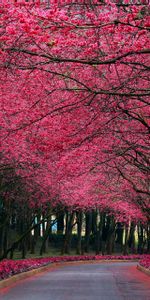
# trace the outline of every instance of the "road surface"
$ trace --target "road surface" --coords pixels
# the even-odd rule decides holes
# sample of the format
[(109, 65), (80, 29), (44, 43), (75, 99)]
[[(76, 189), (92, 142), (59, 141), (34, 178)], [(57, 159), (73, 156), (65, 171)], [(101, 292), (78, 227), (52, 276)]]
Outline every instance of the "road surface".
[(91, 263), (81, 264), (67, 265), (59, 268), (55, 268), (52, 270), (18, 282), (13, 286), (1, 290), (0, 295), (0, 300), (150, 300), (150, 277), (149, 277), (136, 269), (137, 263), (129, 262), (117, 263), (111, 262), (113, 263), (99, 263), (89, 264)]

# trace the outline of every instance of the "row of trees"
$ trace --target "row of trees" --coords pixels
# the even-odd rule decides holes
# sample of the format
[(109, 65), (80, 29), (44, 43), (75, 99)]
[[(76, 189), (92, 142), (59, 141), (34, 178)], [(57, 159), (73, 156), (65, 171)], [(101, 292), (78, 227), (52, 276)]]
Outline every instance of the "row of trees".
[[(100, 221), (95, 221), (98, 252), (103, 249), (100, 242), (103, 229), (101, 223), (104, 215), (106, 219), (105, 224), (109, 223), (111, 218), (115, 224), (113, 234), (116, 229), (116, 223), (127, 227), (132, 224), (131, 229), (138, 223), (139, 233), (145, 231), (148, 252), (150, 236), (149, 228), (150, 220), (150, 166), (149, 162), (150, 156), (150, 127), (149, 98), (150, 94), (149, 83), (149, 59), (150, 47), (149, 30), (150, 26), (149, 5), (145, 4), (135, 5), (129, 1), (68, 1), (36, 1), (32, 2), (14, 1), (0, 4), (0, 51), (1, 55), (0, 70), (2, 79), (0, 84), (1, 104), (1, 181), (1, 257), (5, 256), (10, 252), (13, 256), (13, 250), (26, 240), (26, 232), (30, 233), (34, 227), (38, 227), (34, 220), (38, 210), (50, 226), (48, 216), (57, 215), (62, 211), (68, 214), (84, 215), (88, 212), (94, 212), (100, 214)], [(22, 222), (19, 238), (13, 236), (13, 241), (9, 241), (7, 230), (12, 227), (13, 219), (17, 218), (17, 225), (20, 212)], [(143, 233), (138, 235), (140, 241)]]
[(20, 256), (23, 258), (30, 254), (42, 255), (54, 250), (55, 248), (56, 253), (65, 254), (75, 253), (78, 254), (92, 253), (99, 254), (105, 254), (122, 253), (126, 255), (130, 253), (137, 253), (141, 254), (145, 253), (149, 253), (150, 242), (149, 237), (150, 228), (148, 224), (143, 225), (140, 221), (136, 224), (133, 222), (127, 223), (116, 222), (115, 217), (108, 210), (107, 212), (96, 210), (84, 212), (82, 211), (69, 211), (62, 209), (55, 211), (56, 215), (53, 215), (49, 206), (42, 214), (40, 209), (32, 210), (23, 202), (19, 208), (17, 201), (13, 206), (9, 207), (9, 210), (1, 210), (0, 247), (0, 253), (1, 259), (8, 257), (13, 258), (16, 253), (20, 252)]

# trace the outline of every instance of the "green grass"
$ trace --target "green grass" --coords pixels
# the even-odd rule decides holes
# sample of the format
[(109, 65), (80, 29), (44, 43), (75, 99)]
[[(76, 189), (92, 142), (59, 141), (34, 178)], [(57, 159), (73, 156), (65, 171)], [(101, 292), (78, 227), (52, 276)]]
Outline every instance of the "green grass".
[[(36, 248), (36, 250), (34, 254), (32, 254), (29, 252), (27, 252), (26, 257), (27, 258), (31, 258), (48, 257), (52, 257), (59, 256), (63, 255), (61, 253), (61, 249), (56, 248), (52, 247), (49, 247), (45, 253), (44, 252), (42, 256), (40, 256), (39, 251), (40, 253), (40, 248)], [(14, 254), (13, 259), (15, 260), (22, 259), (22, 253), (19, 251), (15, 251)], [(68, 256), (68, 255), (72, 256), (77, 255), (75, 249), (72, 249), (69, 254), (63, 254)], [(83, 253), (86, 255), (95, 255), (95, 252), (93, 251), (88, 252), (90, 253)]]

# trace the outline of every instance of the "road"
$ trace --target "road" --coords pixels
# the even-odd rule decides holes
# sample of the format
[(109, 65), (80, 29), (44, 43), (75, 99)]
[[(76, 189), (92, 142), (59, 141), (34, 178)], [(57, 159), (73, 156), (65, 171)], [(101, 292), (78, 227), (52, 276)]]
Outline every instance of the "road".
[(113, 262), (111, 263), (96, 263), (92, 264), (88, 263), (84, 264), (63, 265), (63, 267), (57, 267), (52, 270), (18, 282), (13, 286), (1, 290), (0, 296), (0, 300), (150, 300), (150, 277), (149, 277), (136, 269), (137, 263), (129, 262), (117, 263)]

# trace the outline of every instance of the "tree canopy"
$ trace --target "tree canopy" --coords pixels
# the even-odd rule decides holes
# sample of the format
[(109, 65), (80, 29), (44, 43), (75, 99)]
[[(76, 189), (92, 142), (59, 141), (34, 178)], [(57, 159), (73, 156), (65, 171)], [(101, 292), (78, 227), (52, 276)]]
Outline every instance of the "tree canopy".
[(0, 86), (1, 104), (1, 171), (2, 183), (1, 193), (5, 204), (12, 196), (12, 189), (5, 188), (7, 168), (15, 170), (11, 175), (15, 182), (17, 178), (21, 178), (26, 190), (23, 194), (31, 208), (48, 204), (52, 207), (64, 206), (71, 210), (88, 210), (97, 208), (114, 215), (118, 221), (125, 222), (130, 220), (146, 222), (149, 218), (150, 202), (150, 161), (150, 110), (149, 105), (150, 87), (149, 83), (150, 39), (150, 14), (149, 5), (144, 1), (139, 5), (130, 1), (113, 1), (109, 0), (101, 1), (56, 1), (47, 1), (1, 1), (0, 8), (0, 48), (1, 60), (0, 64), (1, 82)]

